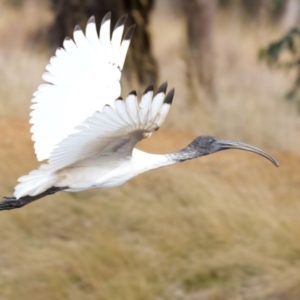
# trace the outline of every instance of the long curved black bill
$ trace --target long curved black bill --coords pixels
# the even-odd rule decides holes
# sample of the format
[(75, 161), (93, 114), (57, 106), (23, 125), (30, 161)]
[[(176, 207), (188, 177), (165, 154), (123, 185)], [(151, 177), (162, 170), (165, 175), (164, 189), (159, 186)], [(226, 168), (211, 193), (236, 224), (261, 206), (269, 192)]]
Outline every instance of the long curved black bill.
[(237, 149), (252, 152), (260, 155), (264, 157), (270, 161), (277, 167), (279, 167), (279, 162), (274, 158), (270, 155), (262, 150), (254, 146), (244, 143), (236, 141), (224, 140), (217, 140), (218, 145), (220, 148), (220, 150), (233, 149)]

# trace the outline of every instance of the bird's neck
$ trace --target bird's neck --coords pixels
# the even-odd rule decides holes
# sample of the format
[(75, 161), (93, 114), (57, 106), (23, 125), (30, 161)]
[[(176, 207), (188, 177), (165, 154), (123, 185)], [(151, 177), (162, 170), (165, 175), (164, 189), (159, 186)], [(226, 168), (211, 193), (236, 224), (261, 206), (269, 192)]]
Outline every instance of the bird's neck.
[(205, 151), (198, 146), (196, 140), (196, 139), (193, 141), (188, 145), (184, 148), (176, 152), (168, 154), (167, 156), (175, 163), (182, 162), (188, 160), (194, 159), (199, 157), (202, 156), (209, 154), (209, 152)]
[(162, 167), (171, 165), (176, 163), (176, 161), (172, 160), (172, 158), (168, 155), (153, 154), (147, 153), (137, 149), (134, 149), (132, 155), (132, 161), (134, 165), (138, 168), (140, 173), (145, 172), (149, 170), (160, 168)]
[(147, 153), (137, 149), (134, 149), (132, 155), (132, 161), (134, 166), (138, 169), (137, 172), (141, 173), (150, 170), (167, 166), (181, 162), (199, 157), (208, 154), (202, 151), (198, 147), (196, 142), (192, 141), (191, 143), (184, 148), (176, 152), (164, 155)]

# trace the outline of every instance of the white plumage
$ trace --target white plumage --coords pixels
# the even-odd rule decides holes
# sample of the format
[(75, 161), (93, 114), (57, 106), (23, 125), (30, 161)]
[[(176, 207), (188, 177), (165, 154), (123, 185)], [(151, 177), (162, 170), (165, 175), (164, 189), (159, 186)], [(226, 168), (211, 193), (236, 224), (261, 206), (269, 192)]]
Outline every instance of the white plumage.
[(78, 26), (75, 27), (74, 36), (74, 40), (67, 38), (63, 44), (64, 48), (57, 49), (55, 56), (51, 58), (50, 63), (46, 67), (47, 72), (43, 74), (43, 79), (48, 83), (40, 85), (34, 95), (30, 123), (33, 124), (31, 130), (32, 134), (32, 138), (35, 143), (35, 150), (38, 160), (41, 161), (49, 158), (51, 153), (57, 144), (71, 133), (74, 132), (74, 128), (95, 112), (102, 109), (105, 104), (113, 104), (114, 100), (120, 96), (121, 90), (120, 84), (121, 72), (129, 45), (133, 27), (128, 31), (127, 38), (122, 41), (122, 36), (124, 28), (124, 18), (117, 24), (111, 39), (110, 36), (110, 14), (104, 18), (100, 31), (100, 39), (98, 36), (93, 16), (89, 21), (86, 28), (86, 37)]
[(135, 92), (131, 92), (124, 101), (120, 96), (121, 92), (120, 81), (121, 73), (134, 28), (130, 27), (123, 38), (125, 16), (119, 19), (111, 35), (110, 24), (110, 13), (103, 18), (99, 35), (97, 33), (94, 16), (89, 20), (84, 34), (79, 26), (75, 27), (73, 39), (66, 38), (62, 48), (58, 49), (46, 67), (47, 72), (42, 76), (46, 83), (40, 85), (34, 95), (30, 122), (36, 156), (39, 161), (49, 161), (27, 175), (19, 178), (19, 183), (15, 188), (14, 197), (7, 197), (0, 204), (0, 210), (18, 208), (42, 197), (62, 190), (74, 192), (94, 188), (106, 188), (120, 185), (131, 178), (148, 170), (173, 164), (226, 149), (240, 149), (257, 153), (267, 158), (277, 165), (277, 161), (269, 155), (258, 148), (239, 142), (219, 140), (209, 136), (199, 136), (184, 149), (174, 153), (163, 155), (149, 154), (134, 148), (137, 142), (149, 136), (162, 125), (169, 111), (174, 93), (174, 88), (166, 96), (167, 84), (163, 83), (154, 95), (152, 86), (147, 88), (139, 103)]
[[(96, 187), (119, 185), (130, 178), (122, 180), (119, 169), (119, 181), (106, 175), (115, 169), (132, 162), (132, 150), (137, 142), (148, 136), (162, 124), (170, 108), (170, 101), (164, 103), (167, 84), (163, 84), (157, 95), (153, 96), (153, 88), (148, 88), (139, 103), (135, 92), (130, 93), (124, 102), (120, 97), (121, 90), (120, 83), (121, 73), (134, 27), (129, 28), (122, 41), (124, 24), (126, 17), (122, 17), (116, 25), (111, 38), (110, 29), (110, 14), (106, 14), (102, 22), (98, 38), (94, 17), (90, 18), (86, 28), (86, 34), (76, 25), (74, 33), (74, 41), (68, 38), (63, 42), (64, 48), (57, 49), (55, 57), (52, 57), (43, 78), (47, 83), (40, 85), (34, 95), (30, 123), (33, 124), (31, 129), (36, 155), (39, 162), (48, 158), (48, 163), (20, 178), (14, 194), (17, 199), (26, 195), (35, 196), (54, 186), (59, 187), (68, 187), (67, 191), (76, 191)], [(134, 176), (132, 166), (129, 178)], [(173, 98), (173, 90), (168, 96)]]

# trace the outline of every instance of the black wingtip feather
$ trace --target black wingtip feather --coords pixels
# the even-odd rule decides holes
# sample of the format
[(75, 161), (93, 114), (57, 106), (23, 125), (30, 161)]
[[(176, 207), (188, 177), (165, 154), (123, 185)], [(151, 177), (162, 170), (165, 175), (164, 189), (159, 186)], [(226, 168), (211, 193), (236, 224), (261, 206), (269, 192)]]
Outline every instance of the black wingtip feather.
[(81, 27), (78, 25), (76, 25), (74, 29), (74, 32), (79, 31), (81, 31)]
[(131, 40), (133, 34), (136, 26), (135, 24), (131, 26), (130, 26), (126, 33), (124, 37), (124, 40)]
[(101, 24), (102, 26), (107, 20), (108, 22), (111, 18), (111, 12), (108, 12), (103, 18)]
[(91, 16), (88, 20), (87, 24), (94, 23), (95, 23), (95, 16)]
[(154, 88), (153, 85), (149, 85), (145, 90), (143, 94), (144, 95), (151, 91), (152, 93)]
[(123, 98), (121, 96), (116, 99), (116, 100), (120, 100), (123, 101)]
[(164, 103), (169, 104), (171, 105), (173, 100), (175, 89), (173, 89), (175, 88), (171, 89), (167, 95), (164, 100)]
[(114, 29), (118, 29), (117, 28), (124, 25), (127, 19), (128, 15), (127, 14), (123, 15), (122, 17), (120, 17), (115, 26)]
[(64, 40), (64, 41), (68, 41), (72, 39), (70, 37), (66, 36)]
[(137, 96), (137, 94), (135, 90), (132, 91), (128, 94), (131, 95)]
[(166, 93), (168, 84), (167, 81), (163, 83), (158, 89), (156, 93), (156, 94), (163, 93), (165, 94)]

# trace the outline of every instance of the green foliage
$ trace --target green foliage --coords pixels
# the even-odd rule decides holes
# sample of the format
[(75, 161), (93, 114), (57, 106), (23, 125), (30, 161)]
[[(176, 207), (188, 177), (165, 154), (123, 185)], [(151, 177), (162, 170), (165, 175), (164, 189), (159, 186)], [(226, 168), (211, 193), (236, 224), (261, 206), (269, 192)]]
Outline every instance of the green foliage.
[(277, 41), (272, 43), (266, 48), (261, 49), (259, 52), (259, 59), (267, 62), (270, 67), (274, 67), (282, 69), (292, 69), (297, 71), (296, 79), (290, 91), (286, 94), (285, 98), (296, 103), (299, 113), (300, 111), (300, 28), (293, 28), (285, 35)]
[(233, 290), (235, 285), (252, 277), (260, 274), (258, 268), (255, 268), (248, 265), (233, 265), (228, 266), (214, 267), (208, 269), (204, 267), (197, 272), (185, 278), (182, 283), (185, 290), (189, 292), (199, 289), (203, 288), (207, 288), (215, 286), (221, 286), (224, 288), (229, 287)]
[(20, 8), (23, 4), (23, 0), (5, 0), (4, 3), (9, 6), (11, 6), (15, 8)]
[(245, 0), (218, 0), (218, 3), (221, 8), (231, 7), (236, 6), (240, 6), (241, 10), (243, 14), (251, 18), (256, 17), (258, 16), (260, 9), (264, 7), (268, 12), (269, 16), (273, 21), (278, 20), (278, 18), (283, 12), (285, 7), (286, 1), (284, 0), (269, 0), (265, 2), (264, 2), (257, 0), (251, 0), (253, 1)]
[(235, 267), (231, 268), (214, 268), (207, 270), (197, 272), (188, 277), (183, 280), (183, 287), (184, 287), (186, 291), (191, 291), (196, 290), (202, 288), (206, 288), (219, 285), (225, 286), (225, 285), (229, 284), (230, 281), (233, 281), (234, 273), (233, 275), (234, 268)]
[(278, 17), (284, 10), (286, 2), (285, 0), (270, 0), (270, 7), (272, 11), (274, 17)]

